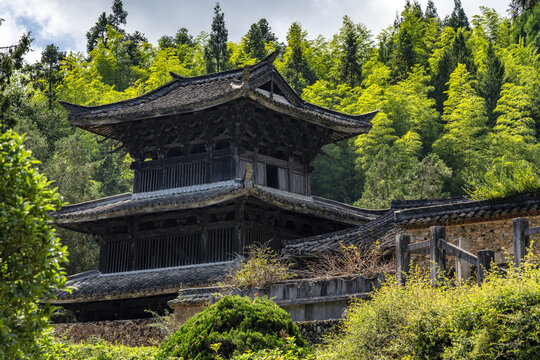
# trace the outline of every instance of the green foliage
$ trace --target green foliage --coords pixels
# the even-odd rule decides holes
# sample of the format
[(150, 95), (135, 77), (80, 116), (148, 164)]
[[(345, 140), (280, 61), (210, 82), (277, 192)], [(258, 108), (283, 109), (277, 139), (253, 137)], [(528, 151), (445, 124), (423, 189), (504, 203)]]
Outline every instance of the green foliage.
[(291, 264), (287, 262), (279, 255), (274, 251), (265, 246), (253, 246), (248, 249), (246, 260), (242, 260), (242, 263), (227, 276), (224, 283), (242, 289), (257, 287), (264, 288), (271, 284), (290, 279), (294, 277), (290, 270)]
[(369, 359), (392, 358), (415, 359), (528, 359), (537, 358), (540, 353), (540, 270), (537, 263), (539, 259), (530, 259), (521, 271), (512, 267), (505, 274), (497, 273), (490, 274), (482, 286), (466, 283), (459, 285), (432, 287), (429, 279), (417, 275), (410, 278), (405, 286), (396, 286), (393, 278), (384, 284), (369, 301), (360, 301), (350, 307), (344, 325), (344, 333), (333, 339), (328, 346), (320, 348), (317, 358), (324, 359)]
[(23, 147), (23, 138), (9, 131), (0, 136), (0, 228), (0, 299), (0, 359), (15, 359), (38, 353), (40, 349), (35, 340), (48, 325), (48, 318), (53, 308), (47, 303), (38, 306), (38, 300), (54, 298), (56, 292), (64, 286), (65, 276), (60, 264), (66, 260), (65, 248), (61, 246), (51, 225), (51, 220), (47, 212), (58, 210), (62, 204), (59, 196), (44, 176), (39, 174), (35, 168), (37, 163)]
[(208, 43), (205, 49), (206, 69), (208, 73), (222, 71), (227, 69), (229, 59), (230, 55), (227, 48), (228, 32), (225, 26), (224, 15), (218, 1), (214, 8), (214, 16), (211, 28), (212, 29)]
[(493, 166), (481, 178), (472, 179), (469, 183), (469, 188), (468, 192), (472, 199), (479, 200), (501, 198), (523, 193), (532, 193), (540, 191), (540, 169), (536, 166), (524, 160), (512, 161), (508, 161), (504, 156), (493, 163)]
[(309, 360), (313, 360), (316, 358), (309, 349), (304, 347), (300, 347), (296, 345), (292, 337), (287, 338), (287, 343), (285, 349), (266, 349), (255, 352), (251, 351), (247, 351), (246, 353), (239, 355), (233, 357), (232, 360), (295, 360), (300, 359)]
[(48, 339), (49, 341), (47, 348), (48, 352), (41, 357), (45, 360), (150, 360), (154, 359), (157, 349), (152, 347), (131, 347), (119, 345), (111, 345), (102, 340), (99, 340), (74, 344), (64, 343), (57, 340)]
[[(218, 355), (227, 359), (233, 356), (242, 354), (249, 350), (256, 351), (267, 349), (286, 349), (288, 345), (287, 337), (294, 337), (294, 344), (300, 348), (305, 348), (307, 343), (302, 339), (297, 326), (291, 320), (289, 314), (266, 298), (257, 298), (253, 300), (236, 296), (226, 296), (190, 319), (166, 342), (162, 343), (155, 359), (166, 359), (170, 357), (180, 357), (197, 360), (204, 359), (214, 359), (216, 349)], [(218, 346), (211, 346), (214, 344), (221, 344)]]

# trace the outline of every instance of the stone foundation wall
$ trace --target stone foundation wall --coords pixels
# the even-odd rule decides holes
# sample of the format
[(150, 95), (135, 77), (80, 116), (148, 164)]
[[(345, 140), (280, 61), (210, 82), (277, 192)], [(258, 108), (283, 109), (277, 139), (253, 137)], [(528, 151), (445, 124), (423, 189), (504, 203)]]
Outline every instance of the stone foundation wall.
[(336, 319), (329, 320), (309, 321), (296, 322), (299, 328), (302, 337), (311, 345), (324, 343), (326, 337), (330, 336), (337, 333), (341, 331), (342, 320)]
[[(513, 219), (504, 219), (500, 220), (468, 223), (446, 226), (446, 233), (447, 241), (454, 243), (459, 238), (469, 239), (471, 243), (471, 247), (470, 252), (476, 255), (476, 252), (480, 250), (493, 250), (495, 253), (495, 262), (499, 264), (505, 262), (505, 253), (513, 256), (514, 252), (513, 245)], [(410, 229), (404, 229), (404, 232), (412, 235), (411, 242), (419, 242), (429, 239), (429, 227), (424, 228)], [(537, 235), (532, 235), (531, 240), (534, 244), (534, 253), (540, 253), (540, 237)], [(530, 227), (535, 227), (540, 226), (540, 215), (529, 217)], [(423, 264), (424, 260), (422, 256), (418, 256), (419, 263)]]
[(158, 328), (149, 325), (155, 322), (153, 319), (136, 319), (134, 320), (125, 320), (105, 321), (78, 323), (62, 323), (54, 325), (56, 335), (76, 343), (83, 341), (88, 341), (94, 338), (102, 339), (112, 344), (120, 344), (128, 346), (145, 346), (158, 345), (164, 337)]
[[(112, 344), (120, 344), (128, 346), (157, 346), (163, 340), (163, 336), (157, 328), (150, 326), (154, 321), (153, 319), (136, 319), (134, 320), (124, 320), (76, 323), (65, 323), (55, 324), (55, 332), (58, 337), (62, 337), (75, 343), (100, 338)], [(325, 320), (323, 321), (313, 321), (297, 322), (301, 333), (305, 340), (311, 345), (321, 343), (325, 336), (335, 333), (339, 331), (341, 320)]]

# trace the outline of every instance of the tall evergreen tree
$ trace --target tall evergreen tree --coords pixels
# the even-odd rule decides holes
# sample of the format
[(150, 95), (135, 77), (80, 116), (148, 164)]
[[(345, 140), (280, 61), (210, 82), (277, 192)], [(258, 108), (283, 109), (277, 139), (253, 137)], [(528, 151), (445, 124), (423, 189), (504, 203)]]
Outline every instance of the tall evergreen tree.
[(436, 19), (440, 20), (440, 19), (435, 6), (433, 0), (429, 0), (426, 7), (425, 16), (426, 19)]
[(272, 31), (270, 26), (268, 22), (265, 18), (261, 18), (258, 22), (257, 24), (260, 30), (264, 40), (266, 43), (271, 42), (272, 42), (276, 43), (278, 39)]
[(253, 23), (243, 39), (243, 51), (247, 54), (252, 58), (258, 59), (262, 59), (266, 55), (265, 48), (265, 39), (260, 27), (257, 23)]
[(214, 14), (209, 41), (205, 49), (205, 55), (207, 72), (217, 72), (225, 70), (229, 61), (230, 55), (227, 48), (228, 32), (225, 26), (224, 15), (218, 1), (214, 8)]
[(52, 104), (56, 99), (57, 92), (56, 85), (58, 83), (61, 81), (61, 75), (59, 70), (61, 61), (65, 55), (64, 53), (60, 52), (58, 47), (53, 44), (49, 44), (46, 48), (42, 53), (41, 62), (44, 71), (43, 75), (45, 79), (47, 88), (45, 92), (48, 99), (48, 106), (49, 110), (52, 109)]
[(459, 28), (470, 30), (470, 24), (468, 19), (461, 4), (461, 0), (454, 0), (454, 7), (453, 11), (451, 15), (445, 19), (445, 26), (453, 27), (456, 31)]
[(362, 72), (362, 66), (370, 51), (371, 47), (371, 34), (363, 24), (354, 24), (348, 16), (343, 16), (343, 23), (338, 36), (340, 54), (340, 76), (342, 81), (347, 83), (352, 87), (360, 83)]
[(112, 7), (112, 14), (107, 15), (106, 12), (101, 13), (96, 24), (86, 33), (87, 43), (87, 50), (89, 54), (96, 46), (99, 39), (107, 46), (107, 25), (110, 25), (115, 31), (123, 33), (125, 32), (121, 27), (121, 25), (126, 25), (128, 12), (123, 9), (123, 4), (121, 0), (114, 0)]
[(504, 67), (499, 58), (495, 53), (492, 43), (489, 43), (486, 55), (486, 70), (480, 77), (478, 85), (479, 94), (484, 98), (486, 106), (486, 110), (489, 120), (488, 125), (491, 127), (495, 126), (497, 118), (496, 114), (494, 111), (497, 105), (497, 103), (500, 97), (501, 88), (504, 82)]
[(307, 47), (308, 47), (306, 39), (307, 35), (298, 22), (293, 22), (290, 27), (287, 36), (288, 43), (284, 57), (284, 66), (281, 72), (296, 92), (300, 93), (305, 87), (314, 83), (316, 79), (315, 74), (308, 61), (307, 56)]

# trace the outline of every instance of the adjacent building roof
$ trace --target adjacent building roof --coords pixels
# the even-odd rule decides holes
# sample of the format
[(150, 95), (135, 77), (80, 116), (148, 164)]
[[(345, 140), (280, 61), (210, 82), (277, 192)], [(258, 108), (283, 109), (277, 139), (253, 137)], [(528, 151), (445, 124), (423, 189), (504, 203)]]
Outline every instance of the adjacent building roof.
[(61, 226), (118, 217), (185, 209), (189, 209), (205, 207), (242, 197), (254, 198), (285, 210), (328, 218), (342, 223), (357, 224), (374, 219), (379, 216), (379, 211), (365, 210), (337, 202), (315, 197), (301, 195), (260, 185), (241, 179), (227, 181), (144, 193), (127, 193), (78, 204), (65, 206), (60, 210), (52, 214), (56, 223)]
[(202, 264), (186, 266), (103, 274), (95, 269), (68, 277), (67, 286), (71, 287), (71, 292), (64, 291), (57, 293), (57, 299), (51, 303), (59, 304), (122, 299), (171, 294), (178, 294), (181, 287), (197, 287), (215, 283), (223, 279), (229, 270), (235, 265), (234, 261)]
[[(68, 120), (71, 124), (107, 137), (116, 138), (112, 124), (120, 123), (177, 114), (188, 113), (212, 107), (241, 98), (247, 98), (269, 109), (334, 130), (330, 140), (336, 141), (369, 131), (371, 127), (371, 119), (376, 115), (376, 111), (360, 115), (350, 115), (323, 108), (303, 101), (290, 87), (275, 69), (273, 63), (278, 53), (274, 53), (255, 65), (228, 71), (189, 78), (173, 74), (173, 80), (141, 96), (132, 99), (104, 105), (88, 107), (64, 102), (60, 102), (69, 112)], [(259, 88), (271, 81), (273, 85), (283, 96)]]
[(306, 238), (283, 241), (285, 254), (292, 256), (310, 256), (313, 254), (326, 251), (335, 251), (340, 249), (341, 244), (346, 245), (353, 245), (357, 246), (372, 245), (379, 242), (383, 248), (390, 248), (393, 244), (393, 238), (401, 231), (394, 221), (394, 210), (391, 209), (386, 211), (379, 217), (371, 221), (357, 227), (328, 234), (324, 234)]
[(430, 206), (419, 206), (412, 208), (399, 210), (395, 211), (395, 221), (401, 226), (405, 228), (413, 228), (426, 227), (436, 225), (447, 225), (510, 218), (536, 215), (540, 213), (540, 192), (533, 194), (516, 196), (493, 200), (475, 201), (464, 199), (457, 199), (453, 203), (429, 205)]

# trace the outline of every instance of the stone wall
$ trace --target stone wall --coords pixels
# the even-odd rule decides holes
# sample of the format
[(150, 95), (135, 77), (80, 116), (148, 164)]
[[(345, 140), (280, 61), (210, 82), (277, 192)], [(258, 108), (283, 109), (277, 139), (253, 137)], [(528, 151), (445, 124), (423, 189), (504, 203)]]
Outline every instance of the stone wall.
[(307, 321), (300, 322), (296, 322), (299, 328), (301, 334), (304, 339), (311, 345), (319, 344), (324, 342), (326, 337), (333, 335), (341, 331), (342, 320), (338, 319), (333, 319), (331, 320)]
[(120, 344), (128, 346), (147, 346), (159, 344), (163, 338), (163, 334), (155, 327), (149, 325), (155, 322), (153, 319), (136, 319), (134, 320), (125, 320), (105, 321), (78, 323), (63, 323), (55, 324), (55, 332), (58, 337), (62, 337), (76, 343), (83, 341), (88, 341), (94, 338), (100, 338), (112, 344)]
[[(77, 323), (65, 323), (55, 324), (55, 332), (58, 337), (62, 337), (75, 343), (83, 341), (89, 341), (93, 339), (102, 339), (112, 344), (120, 344), (128, 346), (157, 346), (163, 339), (163, 335), (156, 327), (148, 326), (155, 321), (152, 319), (136, 319), (134, 320), (123, 320)], [(300, 331), (305, 340), (311, 345), (320, 343), (324, 340), (325, 336), (338, 332), (340, 328), (341, 320), (326, 320), (322, 321), (311, 321), (297, 322)]]
[[(446, 235), (447, 241), (454, 243), (459, 238), (469, 239), (471, 244), (470, 252), (476, 255), (476, 252), (480, 250), (493, 250), (495, 253), (495, 262), (500, 264), (506, 262), (505, 257), (505, 253), (513, 257), (514, 252), (513, 245), (513, 219), (503, 219), (491, 221), (475, 222), (446, 226)], [(429, 239), (429, 227), (424, 228), (404, 229), (404, 232), (412, 235), (411, 242), (419, 242)], [(536, 254), (540, 253), (540, 237), (537, 235), (532, 235), (531, 240), (534, 244), (534, 250)], [(530, 227), (535, 227), (540, 226), (540, 215), (529, 217)], [(421, 256), (418, 258), (422, 264), (424, 261)]]

